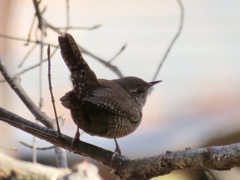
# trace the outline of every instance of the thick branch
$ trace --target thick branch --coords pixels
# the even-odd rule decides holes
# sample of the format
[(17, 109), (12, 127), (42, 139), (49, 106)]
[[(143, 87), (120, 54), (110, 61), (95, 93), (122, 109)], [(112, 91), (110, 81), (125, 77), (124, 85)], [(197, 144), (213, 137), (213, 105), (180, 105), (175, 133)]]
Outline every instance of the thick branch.
[(8, 83), (10, 86), (15, 92), (26, 106), (35, 117), (42, 123), (46, 126), (49, 127), (54, 127), (55, 125), (55, 121), (47, 116), (46, 114), (39, 110), (39, 109), (36, 105), (27, 94), (20, 84), (18, 79), (17, 78), (12, 76), (11, 74), (6, 68), (0, 56), (0, 70), (5, 79)]
[(133, 160), (128, 162), (117, 170), (118, 173), (122, 174), (125, 178), (130, 179), (142, 179), (144, 180), (153, 177), (167, 174), (174, 170), (193, 169), (201, 169), (224, 170), (229, 170), (234, 167), (240, 166), (240, 143), (233, 144), (224, 146), (215, 146), (204, 148), (192, 149), (188, 149), (180, 151), (171, 152), (167, 152), (164, 154), (148, 158), (142, 159)]
[(73, 167), (73, 169), (60, 169), (42, 165), (40, 164), (35, 164), (28, 162), (20, 161), (9, 157), (1, 153), (0, 154), (0, 171), (1, 179), (13, 179), (17, 180), (28, 179), (56, 179), (61, 180), (65, 179), (92, 180), (99, 180), (101, 179), (98, 173), (97, 167), (87, 162), (84, 162)]
[(58, 132), (43, 126), (37, 124), (23, 118), (19, 116), (0, 107), (0, 120), (1, 120), (15, 127), (33, 135), (37, 137), (45, 140), (55, 145), (84, 156), (86, 157), (90, 157), (96, 160), (101, 162), (106, 165), (115, 169), (117, 168), (119, 164), (123, 163), (126, 159), (125, 157), (117, 155), (116, 154), (113, 162), (112, 160), (113, 152), (106, 150), (90, 144), (86, 143), (82, 141), (78, 141), (71, 146), (73, 139), (70, 137), (62, 134), (62, 138), (59, 138)]
[[(22, 87), (19, 82), (19, 80), (11, 75), (4, 65), (0, 56), (0, 70), (5, 79), (8, 83), (10, 86), (15, 92), (23, 102), (26, 106), (36, 118), (37, 119), (46, 126), (50, 128), (56, 129), (56, 124), (55, 120), (54, 120), (41, 111), (40, 110), (27, 94)], [(62, 149), (58, 147), (55, 147), (55, 152), (58, 153), (56, 157), (57, 159), (57, 163), (59, 166), (57, 167), (67, 167), (66, 152)], [(0, 114), (1, 116), (1, 112)]]
[(204, 169), (223, 170), (227, 170), (240, 165), (240, 143), (223, 146), (216, 146), (205, 148), (191, 149), (187, 149), (182, 151), (168, 152), (154, 157), (132, 160), (130, 160), (123, 156), (116, 154), (114, 156), (113, 152), (109, 151), (82, 141), (77, 141), (71, 148), (71, 143), (73, 139), (66, 135), (62, 135), (62, 138), (57, 138), (59, 137), (57, 132), (42, 126), (36, 124), (6, 110), (0, 107), (0, 119), (9, 124), (22, 130), (56, 145), (84, 156), (89, 157), (101, 162), (106, 165), (113, 168), (117, 174), (126, 179), (143, 179), (143, 180), (162, 175), (167, 174), (174, 170), (200, 168)]

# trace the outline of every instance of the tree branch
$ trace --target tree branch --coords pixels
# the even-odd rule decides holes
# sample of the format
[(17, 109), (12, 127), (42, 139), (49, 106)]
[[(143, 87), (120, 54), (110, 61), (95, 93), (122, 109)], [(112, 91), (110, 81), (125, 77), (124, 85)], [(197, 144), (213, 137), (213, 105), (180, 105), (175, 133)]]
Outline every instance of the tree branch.
[[(81, 46), (79, 44), (78, 46), (81, 52), (88, 55), (92, 57), (107, 67), (120, 77), (124, 77), (123, 76), (120, 70), (115, 66), (99, 57), (95, 55)], [(38, 18), (38, 27), (41, 28), (43, 21), (46, 26), (46, 28), (50, 28), (52, 30), (56, 33), (60, 35), (64, 35), (64, 33), (60, 31), (60, 30), (49, 23), (43, 18), (41, 12), (40, 14), (39, 6), (39, 2), (38, 4), (37, 0), (33, 0), (34, 8), (35, 6), (36, 15)]]
[[(56, 124), (55, 120), (49, 117), (39, 109), (36, 105), (27, 94), (21, 86), (18, 79), (12, 76), (6, 68), (3, 63), (1, 57), (0, 58), (0, 70), (5, 79), (11, 87), (19, 97), (30, 111), (36, 118), (37, 119), (47, 127), (49, 128), (56, 129)], [(65, 150), (62, 149), (58, 147), (55, 147), (55, 152), (58, 153), (56, 157), (57, 159), (57, 163), (59, 166), (57, 167), (67, 167), (66, 153)], [(64, 160), (66, 161), (61, 161)]]
[(55, 120), (48, 117), (46, 114), (39, 110), (39, 109), (36, 105), (27, 94), (24, 90), (20, 84), (18, 79), (17, 78), (12, 76), (8, 70), (6, 68), (0, 56), (0, 70), (3, 76), (10, 86), (15, 92), (19, 97), (25, 105), (36, 118), (37, 119), (46, 126), (49, 127), (55, 127)]
[(52, 167), (46, 166), (39, 164), (35, 164), (28, 162), (20, 161), (9, 157), (1, 153), (0, 154), (0, 165), (1, 179), (13, 179), (17, 180), (28, 179), (56, 179), (61, 180), (68, 179), (89, 180), (101, 180), (100, 176), (99, 176), (97, 167), (92, 164), (87, 162), (83, 162), (77, 165), (76, 165), (71, 169), (59, 169)]
[(181, 2), (181, 0), (177, 0), (178, 6), (179, 4), (181, 14), (180, 15), (180, 22), (178, 30), (176, 34), (169, 45), (157, 69), (152, 80), (154, 80), (152, 81), (156, 80), (157, 76), (159, 73), (169, 53), (174, 44), (178, 38), (180, 34), (182, 31), (184, 19), (184, 10), (183, 6)]
[(110, 167), (117, 168), (119, 163), (120, 164), (127, 160), (124, 156), (115, 155), (112, 162), (113, 152), (106, 150), (90, 144), (86, 143), (82, 141), (78, 141), (72, 145), (73, 138), (70, 137), (63, 134), (62, 133), (62, 138), (59, 138), (58, 132), (46, 127), (39, 125), (19, 116), (0, 107), (0, 119), (5, 122), (15, 127), (33, 135), (37, 137), (45, 140), (57, 146), (62, 147), (68, 150), (86, 157), (90, 157), (96, 160), (101, 162), (106, 165)]
[(158, 176), (167, 174), (174, 170), (193, 169), (199, 168), (202, 169), (223, 170), (227, 170), (240, 165), (240, 143), (223, 146), (214, 146), (205, 148), (189, 149), (180, 151), (170, 152), (170, 151), (160, 155), (142, 159), (130, 160), (126, 157), (101, 148), (82, 141), (78, 141), (71, 147), (72, 138), (62, 134), (62, 138), (58, 138), (58, 132), (34, 123), (4, 109), (0, 107), (0, 119), (5, 122), (15, 127), (47, 141), (57, 146), (61, 147), (78, 154), (88, 157), (90, 157), (114, 169), (121, 178), (129, 179), (138, 179), (143, 180)]

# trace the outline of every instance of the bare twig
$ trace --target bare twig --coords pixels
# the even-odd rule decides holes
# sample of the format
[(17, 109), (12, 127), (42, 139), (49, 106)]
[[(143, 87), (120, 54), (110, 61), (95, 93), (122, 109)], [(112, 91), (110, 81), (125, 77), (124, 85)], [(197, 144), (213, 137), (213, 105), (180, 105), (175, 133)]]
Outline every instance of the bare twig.
[(109, 63), (101, 58), (100, 58), (92, 53), (89, 52), (89, 51), (78, 45), (79, 48), (82, 53), (89, 55), (89, 56), (94, 58), (100, 62), (100, 63), (104, 65), (111, 70), (119, 77), (123, 77), (123, 75), (119, 69), (115, 66), (110, 63)]
[(127, 45), (126, 43), (125, 45), (123, 45), (121, 49), (120, 48), (119, 52), (118, 52), (107, 62), (110, 63), (118, 57), (125, 49)]
[[(115, 66), (111, 64), (99, 57), (90, 52), (81, 46), (79, 44), (78, 46), (81, 52), (90, 56), (91, 57), (92, 57), (97, 60), (101, 63), (107, 67), (120, 77), (124, 77), (123, 76), (119, 69)], [(59, 31), (54, 27), (52, 25), (48, 24), (48, 27), (55, 31), (60, 35), (63, 35), (63, 33)]]
[[(76, 141), (72, 146), (72, 142), (73, 138), (70, 137), (63, 134), (62, 133), (62, 138), (58, 138), (58, 132), (46, 127), (37, 124), (23, 118), (19, 116), (0, 107), (0, 120), (1, 120), (13, 126), (31, 134), (37, 137), (45, 140), (55, 145), (55, 146), (59, 146), (64, 148), (70, 151), (89, 157), (89, 156), (105, 164), (110, 166), (111, 164), (116, 168), (118, 163), (122, 164), (125, 158), (126, 160), (126, 157), (120, 156), (117, 154), (115, 155), (113, 160), (112, 162), (112, 160), (113, 152), (109, 151), (87, 143), (80, 141)], [(123, 159), (120, 161), (118, 161), (118, 158)], [(114, 159), (116, 159), (116, 162)]]
[[(40, 21), (38, 26), (40, 30), (41, 34), (40, 47), (40, 55), (39, 64), (40, 62), (39, 71), (39, 104), (38, 106), (40, 111), (42, 109), (43, 105), (43, 92), (42, 77), (42, 73), (43, 69), (42, 65), (43, 57), (43, 51), (44, 43), (43, 45), (45, 33), (46, 27), (44, 21), (43, 23), (43, 19), (38, 17), (39, 21)], [(36, 163), (37, 161), (37, 149), (36, 138), (34, 135), (33, 140), (33, 163)], [(36, 11), (37, 16), (41, 16), (40, 12), (38, 12)], [(39, 6), (39, 3), (42, 1), (38, 1), (36, 6)], [(38, 123), (38, 120), (36, 120), (36, 123)], [(36, 2), (35, 0), (34, 2)], [(35, 7), (35, 4), (34, 5)]]
[[(100, 62), (100, 63), (104, 65), (114, 72), (118, 77), (123, 77), (123, 75), (119, 69), (118, 68), (107, 61), (95, 55), (81, 46), (79, 45), (78, 45), (82, 53), (86, 54)], [(39, 9), (37, 0), (33, 0), (34, 5), (36, 13), (37, 18), (38, 16), (38, 21), (40, 20), (43, 22), (39, 22), (38, 25), (39, 29), (41, 27), (43, 23), (47, 27), (45, 28), (49, 28), (55, 32), (60, 35), (61, 35), (65, 34), (58, 29), (60, 28), (57, 28), (48, 23), (42, 16)], [(24, 39), (0, 34), (0, 37), (8, 38), (10, 39), (17, 40), (39, 44), (47, 45), (47, 44), (42, 42), (30, 40), (31, 39)], [(17, 74), (17, 75), (22, 74), (30, 70), (39, 66), (40, 66), (41, 63), (40, 63), (25, 69)], [(97, 25), (91, 28), (89, 29), (95, 29), (101, 26), (99, 25)], [(52, 47), (58, 47), (58, 46), (51, 44)], [(119, 55), (119, 51), (114, 57)], [(0, 80), (0, 82), (5, 82), (1, 80)], [(73, 27), (68, 27), (71, 28)], [(65, 27), (64, 29), (66, 29)], [(86, 27), (85, 29), (87, 29)], [(48, 44), (50, 44), (49, 42)]]
[[(92, 53), (83, 48), (82, 46), (78, 45), (82, 53), (84, 53), (94, 58), (106, 66), (116, 74), (120, 77), (124, 77), (123, 76), (119, 69), (115, 66), (114, 66), (101, 58), (100, 58)], [(61, 35), (65, 34), (58, 29), (47, 22), (41, 15), (37, 1), (38, 0), (33, 0), (34, 5), (36, 13), (37, 16), (39, 21), (41, 20), (42, 21), (40, 24), (40, 21), (38, 27), (40, 28), (42, 25), (43, 22), (46, 26), (46, 28), (49, 28), (54, 31), (60, 35)]]
[[(27, 72), (28, 72), (28, 71), (40, 66), (40, 63), (38, 63), (34, 65), (24, 69), (24, 70), (21, 71), (15, 74), (15, 76), (18, 76)], [(59, 47), (60, 46), (56, 47), (53, 51), (50, 56), (51, 57), (56, 53), (59, 48)], [(42, 63), (43, 63), (48, 61), (48, 58), (47, 58), (43, 60)]]
[(0, 70), (3, 76), (10, 86), (12, 88), (22, 101), (29, 110), (36, 118), (37, 119), (46, 126), (49, 127), (55, 127), (55, 123), (53, 119), (49, 118), (46, 114), (39, 110), (39, 109), (36, 105), (27, 94), (21, 86), (19, 82), (19, 80), (11, 75), (10, 73), (6, 68), (0, 56)]
[(54, 26), (50, 24), (44, 19), (44, 21), (46, 25), (46, 27), (52, 30), (56, 33), (61, 35), (65, 34), (64, 33)]
[(222, 146), (215, 146), (204, 148), (191, 149), (189, 148), (185, 150), (173, 152), (169, 151), (164, 154), (142, 159), (130, 160), (124, 156), (117, 154), (113, 154), (113, 152), (109, 151), (82, 141), (76, 141), (71, 147), (72, 138), (62, 134), (62, 139), (57, 138), (58, 132), (36, 124), (21, 117), (2, 108), (0, 108), (0, 119), (9, 124), (15, 127), (47, 141), (56, 145), (87, 157), (90, 157), (114, 169), (119, 176), (128, 180), (137, 179), (143, 180), (158, 176), (167, 174), (174, 170), (193, 169), (201, 169), (224, 170), (228, 170), (234, 167), (240, 166), (240, 143)]
[(19, 68), (22, 67), (22, 66), (25, 61), (36, 47), (37, 47), (38, 44), (34, 44), (32, 47), (31, 49), (30, 47), (30, 49), (24, 57), (23, 59), (18, 66)]
[[(35, 23), (36, 16), (38, 19), (38, 23), (39, 21), (38, 27), (41, 31), (42, 32), (43, 25), (44, 26), (46, 26), (44, 22), (44, 20), (42, 16), (45, 11), (46, 11), (46, 7), (43, 8), (42, 12), (40, 12), (39, 6), (41, 2), (41, 0), (37, 1), (38, 0), (33, 0), (33, 2), (36, 12), (35, 11), (33, 22), (28, 35), (28, 38), (30, 38), (32, 32), (34, 21)], [(37, 39), (38, 39), (37, 36), (37, 28), (35, 32), (36, 38)], [(43, 32), (45, 36), (46, 33), (47, 32)], [(42, 22), (39, 22), (40, 21)]]
[[(39, 24), (38, 26), (41, 32), (41, 50), (40, 67), (40, 83), (41, 81), (41, 68), (43, 61), (42, 54), (43, 56), (43, 39), (45, 35), (45, 32), (46, 28), (50, 27), (51, 25), (47, 23), (47, 21), (43, 18), (41, 12), (40, 14), (39, 6), (39, 2), (38, 4), (37, 0), (33, 0), (34, 5), (39, 22)], [(64, 168), (68, 167), (67, 162), (66, 155), (66, 151), (63, 149), (57, 146), (55, 146), (55, 150), (56, 156), (57, 166), (60, 168)], [(57, 123), (58, 137), (58, 138), (61, 137), (60, 128), (59, 129), (58, 119), (55, 113)], [(56, 30), (56, 32), (61, 33), (60, 31)], [(48, 53), (48, 57), (49, 59), (49, 54), (51, 53)], [(56, 127), (55, 128), (56, 130)]]
[(160, 62), (159, 66), (158, 67), (152, 80), (154, 80), (152, 81), (156, 80), (157, 76), (158, 75), (160, 70), (164, 63), (169, 53), (175, 42), (179, 36), (182, 30), (184, 18), (184, 10), (183, 6), (181, 2), (181, 0), (177, 0), (178, 4), (180, 8), (181, 13), (180, 18), (180, 24), (178, 30), (176, 34), (172, 40), (162, 59)]
[(11, 147), (7, 146), (0, 146), (0, 148), (12, 151), (18, 151), (18, 149), (16, 148)]
[[(39, 109), (36, 105), (30, 98), (26, 93), (19, 83), (20, 82), (10, 74), (4, 65), (0, 56), (0, 70), (6, 81), (8, 82), (10, 86), (15, 92), (23, 102), (30, 111), (36, 118), (38, 120), (42, 123), (49, 128), (56, 129), (56, 124), (54, 120), (54, 119), (48, 117), (46, 114), (39, 110)], [(68, 167), (66, 159), (66, 154), (65, 150), (59, 147), (55, 147), (55, 152), (58, 152), (56, 157), (57, 159), (57, 165), (62, 168), (64, 167)], [(1, 116), (1, 112), (0, 114)]]
[(66, 0), (66, 25), (65, 34), (69, 28), (70, 24), (70, 19), (69, 6), (69, 0)]
[[(123, 75), (119, 69), (115, 66), (109, 63), (101, 58), (100, 58), (97, 56), (91, 53), (82, 47), (78, 45), (78, 46), (82, 53), (86, 54), (94, 58), (107, 67), (111, 70), (119, 76), (117, 77), (123, 77)], [(15, 76), (17, 76), (25, 73), (29, 71), (30, 70), (31, 70), (40, 66), (40, 63), (38, 63), (25, 69), (15, 74)], [(56, 53), (59, 47), (60, 46), (52, 45), (51, 46), (51, 47), (55, 47), (55, 49), (51, 55), (51, 57)], [(40, 44), (40, 42), (38, 41), (29, 41), (35, 43)], [(0, 83), (5, 82), (5, 80), (0, 80)], [(47, 58), (43, 60), (43, 62), (47, 62)], [(121, 51), (124, 46), (119, 50)], [(48, 44), (44, 43), (42, 44), (46, 45)], [(24, 41), (27, 41), (23, 39), (21, 39)], [(11, 37), (9, 36), (9, 38), (13, 38)], [(119, 55), (119, 51), (117, 54)], [(114, 58), (116, 56), (115, 54)], [(0, 35), (1, 37), (1, 33)]]
[(36, 17), (34, 14), (32, 21), (28, 35), (27, 42), (25, 45), (28, 45), (30, 40), (31, 34), (34, 26), (34, 22), (35, 22)]
[(101, 25), (94, 25), (96, 26), (88, 27), (79, 27), (75, 26), (61, 27), (54, 27), (59, 30), (64, 30), (68, 29), (69, 31), (69, 29), (74, 30), (94, 30), (101, 27)]
[[(47, 150), (55, 148), (53, 147), (55, 146), (50, 146), (48, 147), (36, 147), (37, 150)], [(35, 148), (31, 145), (26, 143), (27, 142), (19, 141), (19, 143), (23, 145), (32, 149)]]
[[(27, 72), (31, 70), (40, 66), (40, 63), (38, 63), (34, 65), (24, 69), (24, 70), (21, 71), (15, 74), (14, 76), (18, 76)], [(51, 57), (57, 52), (57, 51), (59, 47), (56, 47), (51, 54), (50, 58)], [(0, 83), (6, 82), (6, 80), (4, 79), (2, 80), (0, 80)], [(47, 62), (48, 58), (47, 58), (42, 61), (43, 62)]]
[[(43, 18), (37, 18), (43, 22), (39, 22), (39, 28), (41, 33), (40, 48), (40, 55), (39, 64), (40, 62), (39, 71), (39, 108), (41, 111), (43, 104), (43, 97), (42, 93), (43, 95), (42, 89), (43, 91), (42, 84), (42, 70), (43, 66), (42, 68), (43, 62), (43, 51), (44, 43), (44, 39), (46, 28), (46, 26), (44, 22)], [(39, 0), (38, 5), (40, 2)], [(41, 15), (42, 14), (38, 15), (41, 16)], [(36, 0), (32, 0), (34, 1)], [(36, 13), (38, 13), (37, 11)]]
[(51, 78), (51, 66), (50, 51), (50, 47), (49, 45), (47, 50), (48, 62), (48, 74), (49, 88), (52, 101), (53, 108), (56, 121), (57, 126), (57, 130), (59, 134), (59, 137), (61, 137), (60, 127), (59, 124), (58, 119), (57, 112), (55, 104), (55, 101), (53, 93)]
[[(37, 140), (36, 136), (33, 136), (33, 146), (32, 150), (33, 148), (32, 155), (32, 161), (33, 163), (37, 163)], [(38, 123), (37, 120), (36, 123)]]
[(42, 21), (43, 23), (42, 18), (42, 14), (41, 16), (42, 12), (41, 14), (39, 7), (39, 3), (42, 1), (33, 0), (33, 4), (36, 12), (36, 15), (38, 19), (38, 26), (40, 30), (42, 26)]
[[(4, 38), (8, 38), (8, 39), (20, 41), (33, 43), (38, 44), (39, 44), (42, 43), (37, 40), (30, 40), (22, 38), (10, 36), (4, 34), (0, 34), (0, 37)], [(58, 45), (56, 45), (49, 43), (44, 43), (44, 45), (50, 45), (52, 47), (58, 47)]]

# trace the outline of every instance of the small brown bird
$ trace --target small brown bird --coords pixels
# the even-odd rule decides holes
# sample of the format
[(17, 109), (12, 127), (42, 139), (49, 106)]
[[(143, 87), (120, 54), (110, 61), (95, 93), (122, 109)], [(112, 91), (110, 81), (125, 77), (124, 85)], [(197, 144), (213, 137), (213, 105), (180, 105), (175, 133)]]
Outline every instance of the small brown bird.
[(58, 38), (62, 56), (71, 74), (71, 78), (73, 86), (73, 90), (67, 93), (60, 99), (63, 106), (70, 109), (73, 120), (77, 126), (77, 131), (75, 136), (75, 140), (79, 140), (79, 128), (89, 134), (114, 139), (116, 144), (116, 148), (115, 152), (121, 153), (120, 148), (116, 140), (116, 139), (127, 135), (136, 130), (140, 123), (142, 118), (142, 109), (146, 101), (147, 93), (148, 89), (161, 81), (156, 81), (148, 83), (141, 79), (136, 77), (126, 77), (112, 80), (98, 79), (94, 73), (83, 58), (77, 45), (73, 38), (70, 34), (66, 34)]

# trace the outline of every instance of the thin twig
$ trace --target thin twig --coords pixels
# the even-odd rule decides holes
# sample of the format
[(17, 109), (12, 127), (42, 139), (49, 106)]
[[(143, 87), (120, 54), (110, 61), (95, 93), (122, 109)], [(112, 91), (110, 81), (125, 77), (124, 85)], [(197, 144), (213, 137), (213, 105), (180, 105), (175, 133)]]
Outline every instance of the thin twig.
[[(28, 45), (29, 44), (30, 36), (31, 36), (34, 25), (36, 18), (37, 13), (35, 13), (33, 17), (33, 18), (30, 29), (28, 35), (28, 42), (24, 45)], [(40, 14), (41, 14), (41, 17), (44, 12), (45, 12), (46, 8), (45, 6)], [(35, 5), (36, 4), (37, 7), (38, 7), (41, 1), (39, 1), (36, 3), (35, 2), (34, 7)], [(39, 11), (39, 10), (40, 9), (36, 10)]]
[[(118, 77), (123, 77), (123, 75), (119, 69), (115, 66), (110, 63), (109, 63), (103, 59), (95, 55), (84, 48), (82, 46), (78, 45), (79, 48), (83, 54), (86, 54), (90, 56), (91, 57), (92, 57), (97, 60), (104, 65), (114, 72), (114, 73), (118, 75)], [(25, 73), (28, 72), (28, 71), (40, 66), (40, 63), (38, 63), (25, 69), (15, 74), (15, 76), (17, 76)], [(51, 46), (51, 47), (55, 47), (56, 48), (53, 52), (51, 56), (51, 57), (55, 54), (59, 47), (60, 46), (52, 45)], [(35, 43), (40, 44), (40, 42), (38, 41), (29, 41)], [(1, 83), (5, 82), (5, 80), (0, 80), (0, 84)], [(48, 61), (47, 60), (47, 58), (42, 61), (44, 62)], [(26, 41), (25, 39), (21, 39), (21, 40)], [(42, 44), (46, 45), (48, 44), (44, 43)], [(13, 38), (11, 37), (9, 36), (9, 38)], [(121, 51), (121, 50), (123, 47), (119, 50)], [(1, 37), (1, 33), (0, 35)]]
[(182, 31), (184, 19), (184, 10), (183, 6), (181, 2), (181, 0), (177, 0), (178, 4), (180, 8), (181, 13), (180, 18), (180, 22), (178, 30), (176, 34), (172, 40), (162, 59), (160, 62), (159, 66), (158, 67), (152, 80), (154, 80), (152, 81), (156, 80), (158, 73), (159, 75), (160, 70), (162, 67), (169, 53), (175, 42), (179, 36)]
[[(15, 74), (15, 76), (18, 76), (27, 72), (28, 71), (40, 66), (40, 63), (38, 63), (34, 65), (24, 69), (24, 70), (21, 71)], [(57, 52), (57, 51), (59, 47), (59, 46), (55, 48), (51, 54), (50, 58), (51, 57)], [(43, 60), (42, 63), (49, 61), (48, 60), (48, 58), (47, 58)]]
[[(0, 37), (9, 39), (14, 40), (20, 41), (33, 43), (38, 44), (42, 43), (37, 40), (30, 40), (22, 38), (16, 37), (11, 36), (3, 34), (0, 34)], [(49, 43), (43, 43), (46, 47), (46, 45), (50, 45), (52, 47), (58, 47), (58, 45), (56, 45)]]
[[(97, 60), (101, 63), (107, 67), (120, 77), (123, 77), (123, 75), (119, 69), (115, 66), (110, 63), (109, 63), (101, 58), (95, 55), (84, 48), (82, 46), (78, 45), (78, 47), (82, 53), (89, 55), (91, 57), (92, 57)], [(50, 28), (54, 28), (51, 30), (56, 30), (55, 27), (51, 26), (48, 27)], [(63, 33), (58, 33), (61, 35), (63, 35)]]
[(119, 69), (117, 69), (119, 68), (115, 66), (110, 63), (109, 63), (101, 58), (100, 58), (92, 53), (91, 53), (87, 50), (81, 46), (78, 45), (79, 48), (82, 53), (89, 55), (89, 56), (94, 58), (104, 65), (111, 70), (119, 77), (121, 77), (119, 78), (123, 77), (123, 75)]
[(60, 35), (63, 35), (64, 33), (52, 25), (50, 24), (44, 19), (45, 23), (48, 28), (52, 30), (56, 33)]
[[(43, 69), (42, 65), (43, 57), (43, 46), (45, 30), (45, 26), (43, 22), (42, 22), (42, 18), (39, 18), (39, 19), (41, 22), (39, 22), (39, 26), (38, 26), (40, 30), (41, 34), (40, 47), (40, 55), (39, 64), (40, 62), (39, 71), (39, 104), (38, 106), (40, 110), (42, 109), (43, 105), (43, 92), (42, 77), (42, 73)], [(32, 155), (33, 159), (33, 163), (36, 163), (37, 161), (37, 144), (36, 140), (37, 140), (35, 136), (33, 138), (33, 153)], [(38, 120), (36, 120), (36, 123), (38, 123)], [(38, 6), (40, 2), (39, 0), (38, 4)], [(37, 11), (36, 14), (38, 13)]]
[[(68, 166), (67, 162), (66, 151), (64, 149), (57, 146), (55, 146), (55, 150), (57, 166), (60, 168), (67, 168)], [(42, 41), (41, 41), (43, 44), (43, 37), (45, 34), (45, 30), (51, 26), (51, 25), (47, 23), (47, 21), (41, 16), (43, 15), (38, 12), (40, 12), (39, 7), (36, 2), (38, 1), (34, 0), (33, 1), (36, 12), (37, 17), (38, 15), (38, 20), (42, 22), (39, 22), (39, 26), (38, 26), (41, 31), (42, 39), (41, 37)], [(60, 129), (58, 124), (57, 125), (57, 130), (59, 131), (58, 134), (58, 138), (61, 137), (60, 133)], [(43, 58), (41, 58), (40, 67), (42, 64)], [(56, 30), (57, 33), (63, 33), (60, 31)], [(56, 125), (54, 128), (56, 129)], [(41, 46), (43, 46), (42, 43)], [(58, 123), (58, 120), (57, 122)]]
[[(40, 48), (40, 55), (39, 64), (40, 62), (39, 71), (39, 109), (41, 110), (43, 106), (43, 91), (42, 93), (43, 89), (42, 80), (43, 62), (43, 55), (44, 39), (46, 27), (44, 22), (41, 22), (38, 24), (42, 26), (39, 26), (40, 31), (41, 33)], [(41, 18), (39, 18), (40, 21), (44, 20)]]
[[(79, 49), (80, 47), (81, 52), (86, 54), (94, 58), (106, 66), (116, 74), (120, 77), (124, 77), (123, 76), (119, 69), (115, 66), (109, 63), (101, 58), (100, 58), (92, 53), (88, 51), (84, 48), (82, 46), (78, 45)], [(58, 29), (52, 25), (47, 22), (41, 15), (41, 14), (37, 12), (41, 12), (39, 11), (39, 7), (34, 5), (35, 8), (37, 8), (36, 11), (37, 16), (41, 16), (42, 17), (38, 17), (38, 19), (43, 21), (46, 26), (46, 28), (49, 28), (54, 31), (60, 35), (61, 35), (65, 34)], [(37, 0), (33, 0), (34, 2)]]
[(66, 25), (65, 34), (68, 30), (70, 25), (70, 19), (69, 6), (69, 0), (66, 0)]
[(88, 27), (79, 27), (75, 26), (61, 27), (54, 27), (59, 30), (64, 30), (68, 29), (69, 31), (69, 29), (74, 30), (94, 30), (101, 27), (101, 25), (94, 25), (96, 26)]
[(59, 124), (58, 119), (57, 112), (55, 104), (55, 101), (53, 93), (51, 78), (51, 67), (50, 52), (50, 47), (49, 45), (47, 49), (48, 63), (48, 74), (49, 88), (52, 101), (53, 108), (56, 122), (57, 126), (57, 130), (59, 134), (59, 137), (61, 137), (61, 133)]
[[(38, 63), (36, 64), (31, 66), (27, 68), (26, 68), (23, 70), (15, 74), (14, 75), (14, 76), (18, 76), (23, 74), (31, 70), (40, 66), (40, 63)], [(56, 47), (55, 48), (51, 54), (50, 58), (51, 57), (57, 52), (57, 51), (59, 47), (60, 46)], [(5, 78), (4, 80), (3, 78), (1, 81), (0, 79), (0, 83), (2, 83), (6, 82)], [(43, 60), (43, 63), (48, 61), (48, 58), (47, 58)]]
[(28, 35), (27, 42), (25, 45), (28, 45), (30, 40), (31, 34), (34, 26), (34, 22), (35, 22), (36, 17), (34, 14), (32, 21)]
[(41, 1), (33, 0), (33, 2), (35, 9), (36, 15), (38, 19), (38, 26), (40, 30), (42, 26), (42, 21), (43, 23), (42, 18), (42, 17), (41, 13), (39, 9), (39, 5)]
[[(33, 163), (37, 163), (37, 137), (35, 136), (33, 136), (33, 146), (32, 150), (33, 148), (32, 155), (32, 161)], [(37, 121), (36, 122), (37, 124)]]
[(53, 119), (49, 118), (46, 114), (39, 110), (39, 109), (36, 105), (28, 95), (25, 91), (20, 84), (18, 79), (12, 76), (5, 66), (2, 60), (1, 55), (0, 58), (0, 70), (3, 76), (10, 86), (15, 92), (25, 105), (29, 110), (36, 118), (37, 119), (46, 126), (54, 128), (55, 127), (55, 123)]
[(123, 45), (121, 49), (120, 48), (119, 52), (118, 52), (107, 62), (110, 63), (118, 57), (125, 49), (127, 45), (126, 43), (125, 45)]
[[(53, 147), (55, 146), (50, 146), (48, 147), (36, 147), (37, 150), (47, 150), (55, 148)], [(18, 142), (23, 145), (32, 149), (35, 147), (25, 142), (21, 141)]]
[(37, 47), (37, 44), (34, 44), (27, 53), (24, 57), (23, 59), (18, 66), (19, 68), (23, 66), (21, 65), (23, 65), (25, 61), (36, 47)]
[[(109, 63), (103, 59), (95, 55), (81, 46), (79, 44), (78, 46), (82, 53), (86, 54), (95, 59), (107, 67), (111, 70), (119, 77), (123, 77), (123, 75), (119, 69), (115, 66), (110, 63)], [(38, 41), (28, 40), (21, 38), (9, 36), (2, 34), (0, 34), (0, 37), (8, 38), (10, 39), (17, 40), (21, 41), (34, 43), (39, 44), (47, 45), (48, 44), (46, 43), (42, 43)], [(63, 35), (63, 31), (62, 33), (58, 28), (56, 28), (50, 24), (46, 22), (46, 20), (42, 18), (39, 18), (43, 20), (46, 27), (52, 29), (52, 30), (60, 35)], [(27, 71), (39, 66), (41, 64), (37, 64), (33, 66), (32, 67), (27, 69), (26, 71), (24, 70), (20, 73), (18, 74), (22, 74), (26, 72), (28, 72)], [(52, 47), (59, 47), (56, 45), (52, 45), (54, 44), (48, 43), (49, 44), (51, 44)], [(1, 80), (0, 80), (0, 82), (5, 82)], [(97, 27), (99, 26), (95, 26), (95, 28)], [(32, 1), (36, 2), (34, 0)]]
[(18, 151), (18, 149), (16, 148), (11, 147), (7, 146), (0, 146), (0, 148), (12, 151)]

